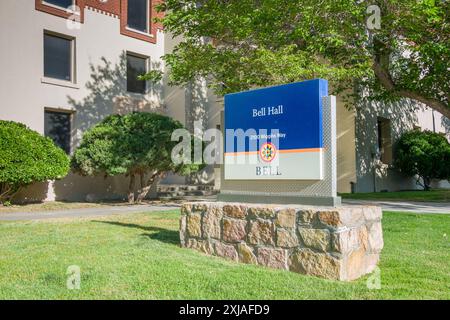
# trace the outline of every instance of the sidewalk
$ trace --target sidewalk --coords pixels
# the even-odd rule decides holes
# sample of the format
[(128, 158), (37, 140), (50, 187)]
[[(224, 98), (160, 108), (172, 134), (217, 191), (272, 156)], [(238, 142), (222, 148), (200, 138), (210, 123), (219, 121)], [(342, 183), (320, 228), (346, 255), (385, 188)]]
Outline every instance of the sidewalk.
[[(0, 213), (0, 221), (38, 220), (62, 218), (78, 218), (87, 217), (106, 216), (122, 214), (129, 214), (146, 212), (169, 211), (178, 209), (181, 206), (176, 204), (158, 205), (153, 205), (147, 204), (145, 205), (115, 206), (111, 206), (96, 208), (86, 208), (63, 210), (58, 210), (43, 212), (22, 212)], [(450, 214), (450, 203), (405, 202), (380, 201), (364, 200), (348, 200), (343, 200), (343, 205), (369, 205), (380, 206), (384, 211), (422, 213)]]
[(450, 203), (422, 202), (407, 202), (385, 201), (361, 200), (357, 200), (343, 199), (342, 202), (346, 205), (372, 205), (381, 207), (385, 211), (402, 212), (421, 213), (450, 214)]

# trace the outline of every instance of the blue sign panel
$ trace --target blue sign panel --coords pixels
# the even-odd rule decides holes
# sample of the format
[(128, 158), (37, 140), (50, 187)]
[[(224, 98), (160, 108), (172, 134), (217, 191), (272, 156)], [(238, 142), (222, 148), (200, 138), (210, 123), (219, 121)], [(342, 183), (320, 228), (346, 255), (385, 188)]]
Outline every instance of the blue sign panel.
[[(319, 79), (225, 95), (225, 179), (322, 179), (322, 158), (323, 146), (322, 123), (322, 111), (323, 105), (322, 98), (328, 95), (328, 81)], [(254, 163), (245, 162), (239, 158), (252, 156), (256, 157)], [(236, 133), (240, 128), (245, 134), (245, 144), (242, 143), (242, 134)]]

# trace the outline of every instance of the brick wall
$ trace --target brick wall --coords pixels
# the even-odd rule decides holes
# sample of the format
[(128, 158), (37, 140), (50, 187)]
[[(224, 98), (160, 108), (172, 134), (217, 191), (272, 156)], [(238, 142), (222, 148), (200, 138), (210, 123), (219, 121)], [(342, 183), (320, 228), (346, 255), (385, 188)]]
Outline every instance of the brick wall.
[[(84, 11), (87, 9), (103, 14), (105, 14), (120, 19), (121, 23), (121, 27), (118, 31), (120, 34), (138, 39), (146, 42), (156, 43), (157, 39), (157, 31), (162, 29), (162, 25), (153, 21), (154, 18), (163, 18), (163, 13), (156, 12), (156, 6), (164, 0), (152, 0), (150, 10), (150, 21), (149, 34), (144, 34), (127, 29), (127, 4), (128, 0), (107, 0), (106, 2), (102, 2), (99, 0), (75, 0), (75, 4), (80, 8), (80, 22), (84, 24)], [(53, 6), (47, 5), (41, 0), (35, 0), (35, 6), (36, 10), (67, 19), (71, 17), (73, 13), (69, 13), (65, 10), (56, 8)]]

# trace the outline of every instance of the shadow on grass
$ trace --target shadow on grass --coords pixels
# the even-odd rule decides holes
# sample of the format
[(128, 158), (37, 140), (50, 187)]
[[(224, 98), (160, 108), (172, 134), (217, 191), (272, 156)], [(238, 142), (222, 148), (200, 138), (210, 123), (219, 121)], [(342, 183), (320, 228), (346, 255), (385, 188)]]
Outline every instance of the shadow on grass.
[(140, 235), (148, 237), (151, 239), (170, 244), (178, 245), (180, 242), (179, 234), (178, 231), (175, 231), (157, 227), (152, 226), (148, 226), (136, 224), (123, 223), (114, 221), (104, 221), (94, 220), (91, 222), (108, 224), (123, 227), (138, 229), (143, 230), (148, 232)]

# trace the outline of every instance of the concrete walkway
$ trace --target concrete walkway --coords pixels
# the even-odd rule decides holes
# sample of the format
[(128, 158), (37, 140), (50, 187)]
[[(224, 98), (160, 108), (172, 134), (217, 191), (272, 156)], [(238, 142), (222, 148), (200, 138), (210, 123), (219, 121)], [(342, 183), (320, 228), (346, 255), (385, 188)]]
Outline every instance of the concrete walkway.
[[(108, 206), (96, 208), (86, 208), (63, 210), (58, 210), (43, 212), (22, 212), (0, 213), (0, 221), (40, 220), (63, 218), (78, 218), (117, 215), (122, 214), (129, 214), (147, 212), (168, 211), (177, 209), (181, 206), (176, 204), (158, 205), (153, 205), (148, 204), (144, 205), (118, 206)], [(365, 200), (343, 200), (343, 205), (371, 205), (380, 206), (385, 211), (401, 212), (422, 213), (450, 214), (450, 203), (436, 203), (414, 202), (371, 201)]]
[(343, 204), (348, 205), (370, 205), (379, 206), (385, 211), (401, 212), (420, 213), (429, 213), (446, 214), (450, 214), (450, 203), (444, 203), (422, 202), (405, 202), (383, 201), (361, 200), (355, 200), (343, 199)]
[(22, 212), (0, 213), (0, 221), (38, 220), (61, 218), (77, 218), (88, 217), (105, 216), (121, 214), (129, 214), (146, 212), (167, 211), (178, 209), (180, 207), (172, 204), (170, 205), (142, 205), (120, 206), (108, 206), (96, 208), (86, 208), (62, 210), (56, 210), (44, 212)]

